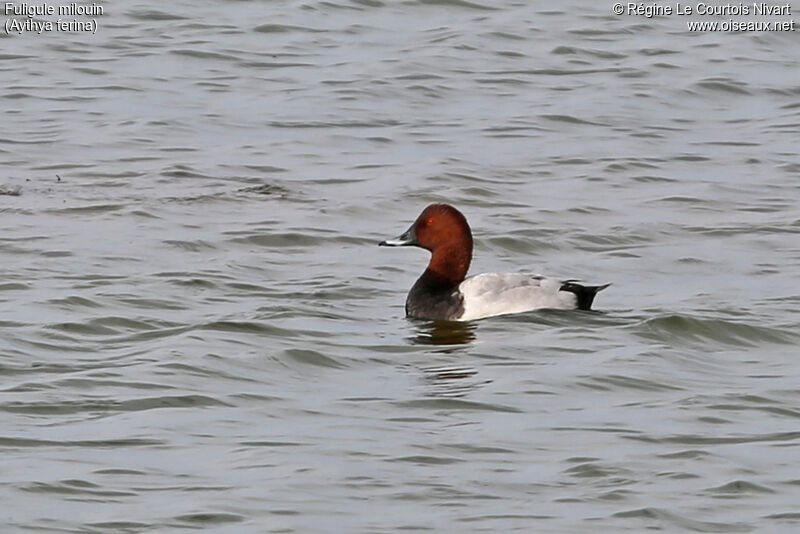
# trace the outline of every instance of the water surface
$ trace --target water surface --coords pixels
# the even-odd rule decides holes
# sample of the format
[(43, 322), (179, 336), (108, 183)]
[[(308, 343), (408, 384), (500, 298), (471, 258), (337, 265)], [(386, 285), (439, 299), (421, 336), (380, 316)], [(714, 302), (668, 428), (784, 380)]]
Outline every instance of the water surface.
[[(0, 372), (3, 532), (398, 532), (583, 532), (609, 531), (795, 532), (800, 524), (798, 327), (800, 65), (794, 33), (686, 33), (684, 18), (615, 17), (607, 5), (576, 1), (538, 7), (521, 2), (335, 0), (331, 2), (106, 2), (96, 36), (68, 32), (0, 38), (4, 133), (0, 134)], [(597, 297), (596, 312), (539, 311), (458, 326), (408, 320), (402, 311), (406, 292), (425, 265), (424, 250), (377, 248), (377, 242), (402, 232), (427, 203), (450, 201), (468, 216), (477, 242), (472, 272), (525, 270), (613, 285)]]

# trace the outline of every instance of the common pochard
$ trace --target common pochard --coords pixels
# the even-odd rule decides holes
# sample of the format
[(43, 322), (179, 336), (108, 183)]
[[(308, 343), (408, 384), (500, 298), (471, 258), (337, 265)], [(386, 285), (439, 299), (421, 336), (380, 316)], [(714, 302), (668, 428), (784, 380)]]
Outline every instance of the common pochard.
[(487, 273), (466, 277), (472, 257), (473, 241), (471, 230), (463, 214), (449, 204), (433, 204), (426, 207), (409, 229), (397, 238), (380, 242), (379, 246), (417, 246), (432, 252), (429, 265), (408, 293), (405, 306), (407, 316), (421, 319), (465, 321), (544, 308), (589, 310), (597, 292), (611, 285), (584, 286), (573, 280), (564, 281), (539, 275), (516, 273)]

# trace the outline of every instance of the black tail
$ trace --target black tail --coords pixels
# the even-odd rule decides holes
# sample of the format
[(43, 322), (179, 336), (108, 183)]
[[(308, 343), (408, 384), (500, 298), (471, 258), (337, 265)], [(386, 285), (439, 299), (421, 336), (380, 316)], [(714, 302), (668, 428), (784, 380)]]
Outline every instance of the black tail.
[(577, 308), (583, 310), (590, 310), (596, 294), (600, 291), (608, 287), (611, 284), (607, 284), (599, 286), (584, 286), (571, 280), (566, 280), (559, 289), (562, 291), (566, 291), (574, 293), (577, 299)]

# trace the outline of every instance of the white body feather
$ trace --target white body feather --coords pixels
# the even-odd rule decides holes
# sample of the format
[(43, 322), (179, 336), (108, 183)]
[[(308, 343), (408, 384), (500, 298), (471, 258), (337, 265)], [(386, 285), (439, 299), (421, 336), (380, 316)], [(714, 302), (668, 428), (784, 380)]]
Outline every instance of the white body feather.
[(561, 280), (537, 275), (518, 273), (484, 273), (467, 278), (457, 287), (463, 296), (464, 313), (456, 320), (467, 321), (493, 316), (527, 311), (542, 308), (572, 309), (576, 307), (577, 301), (575, 293), (559, 290), (563, 283)]

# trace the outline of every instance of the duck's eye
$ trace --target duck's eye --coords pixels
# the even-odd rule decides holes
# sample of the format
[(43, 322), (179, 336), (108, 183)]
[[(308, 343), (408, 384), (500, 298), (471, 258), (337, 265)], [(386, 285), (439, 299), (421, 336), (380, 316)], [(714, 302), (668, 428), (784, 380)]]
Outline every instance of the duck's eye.
[(426, 221), (426, 225), (429, 226), (433, 225), (434, 221), (434, 218), (428, 218)]

